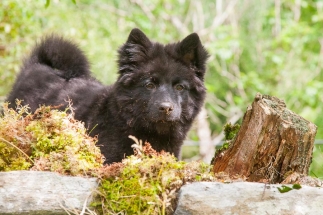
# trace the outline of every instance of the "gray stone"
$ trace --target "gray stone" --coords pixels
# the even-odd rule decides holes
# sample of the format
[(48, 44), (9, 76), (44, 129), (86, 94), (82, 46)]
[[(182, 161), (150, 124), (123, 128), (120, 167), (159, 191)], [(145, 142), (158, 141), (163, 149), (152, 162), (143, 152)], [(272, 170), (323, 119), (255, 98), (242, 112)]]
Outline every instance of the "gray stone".
[(72, 177), (59, 175), (59, 174), (51, 172), (23, 171), (14, 171), (10, 172), (0, 172), (0, 214), (67, 214), (65, 209), (72, 210), (82, 210), (83, 205), (87, 205), (91, 200), (91, 194), (98, 186), (96, 178)]
[[(314, 187), (304, 186), (298, 190), (295, 189), (285, 193), (280, 193), (277, 188), (283, 186), (278, 184), (272, 185), (266, 185), (262, 183), (240, 182), (236, 182), (228, 184), (213, 182), (199, 182), (183, 186), (180, 191), (178, 204), (175, 215), (245, 215), (263, 215), (314, 215), (323, 214), (323, 189)], [(286, 185), (291, 187), (293, 185)]]

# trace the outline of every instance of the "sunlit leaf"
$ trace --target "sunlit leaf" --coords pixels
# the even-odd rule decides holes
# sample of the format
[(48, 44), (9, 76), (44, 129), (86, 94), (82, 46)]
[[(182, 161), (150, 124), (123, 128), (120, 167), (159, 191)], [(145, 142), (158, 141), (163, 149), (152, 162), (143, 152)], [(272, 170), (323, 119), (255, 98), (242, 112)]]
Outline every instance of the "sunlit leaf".
[(299, 190), (300, 189), (303, 187), (299, 184), (293, 184), (292, 188), (295, 189)]
[(283, 185), (282, 186), (281, 188), (279, 187), (276, 188), (278, 189), (280, 193), (285, 193), (290, 191), (291, 190), (293, 189), (287, 186)]
[(50, 0), (46, 0), (45, 8), (47, 8), (50, 4)]

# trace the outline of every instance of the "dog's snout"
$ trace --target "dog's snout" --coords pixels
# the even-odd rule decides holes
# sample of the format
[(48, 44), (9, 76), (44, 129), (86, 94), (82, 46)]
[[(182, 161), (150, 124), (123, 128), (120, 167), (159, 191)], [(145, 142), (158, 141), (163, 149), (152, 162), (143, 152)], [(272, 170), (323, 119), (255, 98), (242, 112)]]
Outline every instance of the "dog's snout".
[(160, 104), (159, 109), (160, 112), (166, 112), (164, 113), (169, 114), (173, 111), (174, 107), (172, 103), (168, 102), (164, 102)]

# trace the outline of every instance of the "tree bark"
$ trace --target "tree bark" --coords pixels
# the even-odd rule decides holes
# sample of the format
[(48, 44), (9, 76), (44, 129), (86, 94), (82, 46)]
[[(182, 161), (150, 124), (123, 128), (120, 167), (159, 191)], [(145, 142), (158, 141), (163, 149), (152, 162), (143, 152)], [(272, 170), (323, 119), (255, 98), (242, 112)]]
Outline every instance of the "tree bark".
[(235, 138), (229, 146), (227, 150), (215, 154), (213, 172), (225, 172), (231, 175), (237, 175), (246, 176), (249, 181), (266, 181), (270, 183), (280, 183), (288, 176), (294, 172), (307, 175), (311, 161), (317, 126), (292, 112), (286, 108), (284, 101), (274, 97), (263, 95), (258, 93), (252, 105), (248, 107), (243, 119), (241, 127)]

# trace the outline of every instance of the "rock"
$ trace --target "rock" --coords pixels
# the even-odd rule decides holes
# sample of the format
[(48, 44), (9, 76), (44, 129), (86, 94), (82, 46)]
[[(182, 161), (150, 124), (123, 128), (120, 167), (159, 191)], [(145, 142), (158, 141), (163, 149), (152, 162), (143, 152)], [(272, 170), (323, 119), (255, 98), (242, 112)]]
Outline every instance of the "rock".
[(91, 200), (91, 193), (97, 186), (97, 179), (95, 178), (74, 177), (64, 176), (51, 172), (29, 171), (14, 171), (10, 172), (0, 172), (0, 214), (67, 214), (65, 210), (76, 210), (81, 211), (84, 204), (87, 205)]
[[(322, 214), (323, 208), (323, 190), (320, 188), (305, 186), (298, 190), (294, 189), (285, 193), (280, 193), (277, 188), (283, 186), (279, 184), (268, 184), (248, 182), (236, 182), (228, 184), (213, 182), (197, 182), (184, 186), (180, 189), (178, 205), (174, 215), (206, 215), (210, 214), (215, 215), (247, 215), (251, 214), (282, 215), (300, 215), (304, 214), (309, 215), (313, 215)], [(293, 185), (286, 185), (291, 187)]]

